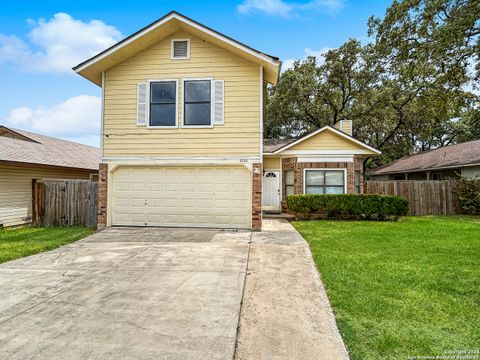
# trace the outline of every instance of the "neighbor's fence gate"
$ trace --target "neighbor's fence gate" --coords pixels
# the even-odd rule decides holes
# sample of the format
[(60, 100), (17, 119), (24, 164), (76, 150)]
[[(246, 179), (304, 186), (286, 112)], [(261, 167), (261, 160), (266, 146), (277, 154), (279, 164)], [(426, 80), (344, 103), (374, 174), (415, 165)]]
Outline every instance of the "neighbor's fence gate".
[(462, 212), (459, 206), (458, 200), (454, 192), (457, 186), (456, 181), (428, 181), (404, 180), (372, 181), (366, 181), (365, 193), (369, 194), (390, 195), (396, 195), (404, 198), (409, 201), (409, 215), (443, 215), (458, 214)]
[(98, 186), (98, 182), (94, 182), (86, 180), (34, 180), (32, 185), (33, 197), (33, 224), (39, 226), (49, 226), (82, 225), (92, 227), (97, 226)]

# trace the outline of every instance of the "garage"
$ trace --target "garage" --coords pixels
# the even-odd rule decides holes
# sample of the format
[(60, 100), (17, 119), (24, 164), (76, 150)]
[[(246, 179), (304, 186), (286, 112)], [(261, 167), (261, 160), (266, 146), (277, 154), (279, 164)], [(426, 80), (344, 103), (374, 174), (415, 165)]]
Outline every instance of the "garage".
[(242, 228), (249, 229), (251, 225), (252, 204), (251, 193), (251, 174), (245, 167), (219, 166), (154, 166), (148, 167), (128, 166), (120, 166), (112, 172), (112, 206), (111, 213), (113, 226), (172, 226), (195, 227), (232, 228)]

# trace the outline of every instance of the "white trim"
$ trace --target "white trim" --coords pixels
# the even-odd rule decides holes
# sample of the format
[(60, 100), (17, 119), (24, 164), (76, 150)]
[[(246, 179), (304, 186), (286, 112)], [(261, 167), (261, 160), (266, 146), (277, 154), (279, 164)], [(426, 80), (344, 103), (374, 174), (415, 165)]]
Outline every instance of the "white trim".
[(122, 43), (116, 45), (103, 54), (88, 61), (83, 65), (74, 71), (78, 73), (84, 69), (108, 56), (113, 53), (148, 33), (159, 27), (170, 20), (175, 19), (179, 20), (205, 33), (218, 39), (243, 51), (275, 66), (279, 66), (279, 62), (272, 59), (262, 54), (256, 52), (238, 43), (212, 31), (191, 21), (176, 13), (173, 13), (160, 21), (154, 24), (133, 36), (128, 40)]
[[(189, 60), (190, 58), (190, 38), (174, 38), (176, 39), (171, 39), (171, 60)], [(177, 42), (181, 42), (183, 41), (187, 41), (187, 56), (185, 57), (174, 57), (174, 43)]]
[(261, 161), (259, 162), (263, 163), (263, 155), (262, 157), (263, 151), (263, 95), (264, 97), (263, 88), (263, 66), (260, 66), (260, 117), (260, 157)]
[(354, 158), (353, 156), (347, 157), (331, 157), (326, 156), (328, 157), (297, 157), (297, 163), (300, 162), (316, 163), (321, 162), (354, 162)]
[(352, 137), (346, 134), (341, 131), (334, 128), (330, 126), (325, 126), (295, 141), (273, 152), (272, 154), (276, 154), (280, 153), (297, 144), (301, 142), (328, 129), (341, 136), (357, 144), (370, 150), (376, 154), (380, 154), (382, 153), (378, 150)]
[[(206, 77), (202, 78), (181, 78), (182, 88), (181, 115), (180, 128), (191, 128), (195, 129), (208, 128), (214, 128), (214, 95), (212, 89), (212, 83), (214, 79), (211, 77)], [(185, 125), (184, 122), (185, 98), (185, 81), (210, 81), (210, 110), (211, 114), (210, 119), (210, 125)]]
[[(283, 155), (299, 155), (310, 156), (314, 155), (321, 156), (326, 156), (333, 155), (331, 156), (352, 155), (367, 155), (372, 153), (368, 150), (324, 150), (320, 149), (318, 150), (286, 150), (280, 153)], [(278, 156), (278, 154), (268, 153), (264, 156)]]
[[(100, 149), (101, 157), (103, 157), (104, 153), (104, 119), (105, 99), (105, 90), (106, 78), (106, 74), (103, 70), (102, 75), (102, 84), (101, 89), (102, 87), (101, 100), (101, 120), (100, 141)], [(137, 102), (137, 108), (138, 106), (138, 100)]]
[[(306, 184), (306, 172), (309, 171), (343, 171), (344, 173), (344, 194), (348, 194), (347, 181), (347, 168), (304, 168), (303, 175), (303, 194), (305, 194)], [(324, 184), (325, 188), (326, 184)]]
[[(179, 104), (178, 97), (178, 79), (151, 79), (147, 81), (147, 88), (146, 117), (147, 122), (146, 127), (149, 129), (169, 129), (178, 128), (178, 102)], [(151, 96), (150, 91), (152, 83), (160, 83), (163, 82), (175, 82), (176, 89), (175, 110), (175, 125), (169, 126), (156, 126), (150, 125), (150, 101)]]

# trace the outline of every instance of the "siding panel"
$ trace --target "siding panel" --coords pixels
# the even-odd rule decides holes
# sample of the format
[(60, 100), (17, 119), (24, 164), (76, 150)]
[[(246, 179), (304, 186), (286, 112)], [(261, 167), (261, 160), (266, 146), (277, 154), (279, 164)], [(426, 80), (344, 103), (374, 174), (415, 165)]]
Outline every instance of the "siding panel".
[[(130, 59), (114, 67), (106, 72), (104, 116), (104, 140), (104, 157), (153, 156), (259, 156), (260, 148), (260, 112), (259, 105), (260, 93), (259, 84), (260, 78), (259, 67), (227, 51), (186, 33), (180, 31)], [(180, 127), (171, 129), (151, 129), (136, 126), (136, 83), (148, 80), (197, 78), (206, 77), (225, 81), (225, 124), (209, 129), (184, 129)], [(171, 38), (190, 38), (191, 48), (191, 60), (170, 60)], [(178, 123), (182, 118), (182, 84), (179, 80)]]

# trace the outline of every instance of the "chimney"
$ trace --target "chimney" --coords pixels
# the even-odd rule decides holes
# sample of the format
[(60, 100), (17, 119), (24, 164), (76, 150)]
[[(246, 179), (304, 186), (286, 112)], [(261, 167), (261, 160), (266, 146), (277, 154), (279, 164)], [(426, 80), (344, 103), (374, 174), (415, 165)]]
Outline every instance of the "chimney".
[(336, 123), (335, 123), (333, 127), (351, 136), (352, 136), (352, 120), (341, 120)]

